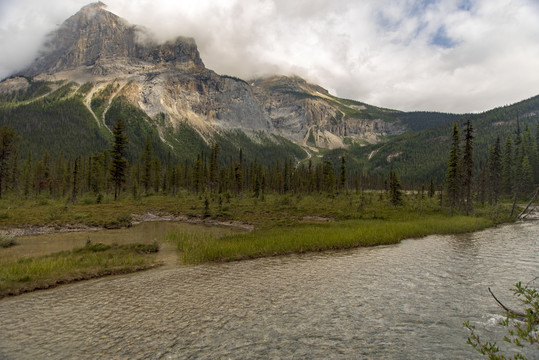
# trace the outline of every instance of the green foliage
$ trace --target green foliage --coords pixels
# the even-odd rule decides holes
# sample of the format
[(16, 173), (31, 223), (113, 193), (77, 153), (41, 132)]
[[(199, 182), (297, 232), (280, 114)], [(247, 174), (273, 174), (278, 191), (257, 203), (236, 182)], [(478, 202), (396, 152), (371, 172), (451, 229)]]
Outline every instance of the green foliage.
[[(368, 170), (373, 174), (387, 173), (387, 168), (390, 164), (398, 171), (404, 183), (412, 180), (426, 182), (432, 177), (437, 184), (443, 183), (446, 171), (446, 152), (451, 144), (450, 134), (453, 122), (444, 122), (436, 126), (420, 131), (407, 133), (397, 136), (388, 138), (379, 144), (365, 146), (353, 145), (347, 150), (350, 170), (360, 169), (355, 166), (353, 158), (366, 159), (372, 154), (368, 163)], [(470, 119), (475, 131), (478, 135), (474, 142), (474, 171), (477, 171), (481, 163), (486, 163), (490, 149), (497, 137), (505, 139), (508, 134), (514, 134), (517, 127), (517, 117), (519, 117), (521, 126), (528, 124), (535, 125), (539, 119), (537, 112), (539, 108), (539, 95), (513, 105), (498, 108), (479, 114), (468, 115), (458, 118), (457, 125), (463, 129), (466, 120)], [(403, 153), (399, 156), (391, 159), (391, 164), (388, 163), (388, 156), (397, 153)]]
[(105, 88), (99, 91), (94, 94), (91, 100), (91, 107), (96, 116), (101, 119), (105, 110), (109, 103), (110, 99), (114, 92), (118, 89), (119, 85), (118, 83), (109, 83)]
[(13, 106), (17, 104), (35, 99), (48, 93), (52, 91), (50, 82), (40, 81), (33, 81), (29, 80), (29, 87), (25, 89), (16, 91), (11, 93), (4, 93), (0, 94), (0, 107)]
[(126, 158), (131, 162), (135, 162), (144, 147), (147, 137), (149, 137), (154, 154), (161, 159), (165, 159), (168, 152), (166, 145), (162, 142), (159, 136), (158, 131), (153, 119), (148, 116), (141, 110), (131, 104), (122, 96), (114, 98), (105, 116), (105, 122), (111, 129), (118, 119), (123, 119), (125, 123), (125, 134), (129, 140), (126, 146)]
[(405, 125), (409, 131), (419, 131), (454, 122), (458, 120), (462, 115), (446, 113), (430, 112), (407, 112), (403, 113), (399, 113), (397, 116), (401, 123)]
[(107, 275), (126, 273), (154, 267), (157, 263), (155, 256), (150, 255), (158, 251), (157, 243), (149, 244), (134, 244), (119, 245), (115, 244), (109, 245), (88, 242), (84, 247), (43, 256), (0, 260), (0, 298), (8, 295), (12, 295), (43, 288), (47, 288), (58, 284)]
[(399, 206), (403, 204), (403, 198), (400, 180), (396, 172), (392, 170), (390, 171), (389, 180), (389, 185), (390, 201), (393, 206)]
[(433, 233), (444, 234), (483, 228), (491, 223), (485, 219), (462, 217), (433, 217), (406, 221), (354, 220), (320, 224), (303, 224), (290, 227), (274, 227), (257, 231), (247, 234), (234, 235), (218, 238), (212, 236), (191, 234), (187, 235), (171, 233), (170, 238), (175, 239), (186, 263), (222, 262), (287, 254), (350, 248), (362, 246), (371, 246), (385, 244), (394, 244), (405, 238), (426, 236)]
[[(503, 340), (521, 350), (512, 355), (508, 355), (509, 349), (503, 350), (498, 346), (496, 342), (484, 341), (479, 337), (475, 326), (471, 325), (469, 321), (464, 322), (464, 326), (471, 332), (466, 342), (483, 355), (493, 360), (512, 359), (528, 359), (522, 352), (526, 347), (533, 351), (533, 348), (539, 350), (539, 340), (538, 336), (539, 324), (539, 292), (534, 287), (523, 286), (519, 281), (511, 290), (524, 308), (522, 316), (518, 316), (511, 311), (507, 311), (506, 319), (498, 324), (505, 328), (507, 334)], [(522, 318), (517, 322), (516, 317)]]
[(125, 130), (125, 122), (119, 117), (113, 129), (114, 143), (111, 152), (112, 162), (110, 170), (110, 175), (115, 187), (115, 201), (118, 197), (121, 189), (125, 182), (127, 165), (127, 161), (125, 158), (125, 150), (127, 142), (127, 138), (124, 132)]
[(80, 155), (84, 156), (96, 151), (103, 151), (108, 145), (104, 129), (100, 128), (91, 114), (82, 102), (81, 97), (64, 97), (64, 92), (69, 90), (67, 86), (62, 90), (58, 90), (55, 96), (51, 96), (9, 108), (0, 108), (0, 125), (5, 125), (15, 130), (21, 137), (20, 148), (25, 150), (24, 154), (30, 151), (39, 158), (45, 149), (54, 157), (62, 151), (68, 152), (76, 156)]

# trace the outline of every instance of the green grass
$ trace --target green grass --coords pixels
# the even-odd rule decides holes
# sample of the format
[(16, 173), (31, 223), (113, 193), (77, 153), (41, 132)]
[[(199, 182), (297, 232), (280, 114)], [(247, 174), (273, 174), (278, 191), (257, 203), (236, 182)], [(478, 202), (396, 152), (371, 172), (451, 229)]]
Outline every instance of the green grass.
[(187, 264), (192, 264), (208, 262), (222, 262), (273, 256), (294, 253), (298, 253), (390, 244), (394, 244), (406, 238), (416, 238), (432, 234), (450, 234), (474, 231), (493, 225), (494, 221), (484, 218), (457, 216), (451, 217), (435, 216), (399, 221), (373, 220), (352, 220), (321, 224), (301, 224), (290, 227), (281, 227), (265, 229), (246, 234), (235, 235), (219, 238), (206, 235), (171, 233), (166, 238), (177, 242), (179, 251), (183, 252), (183, 261)]
[(114, 244), (110, 245), (99, 243), (88, 243), (86, 246), (69, 251), (65, 251), (43, 256), (12, 259), (0, 259), (0, 298), (10, 295), (14, 295), (38, 289), (48, 288), (60, 284), (108, 275), (132, 272), (150, 268), (158, 265), (154, 255), (158, 250), (157, 244), (140, 244), (136, 243), (121, 245)]

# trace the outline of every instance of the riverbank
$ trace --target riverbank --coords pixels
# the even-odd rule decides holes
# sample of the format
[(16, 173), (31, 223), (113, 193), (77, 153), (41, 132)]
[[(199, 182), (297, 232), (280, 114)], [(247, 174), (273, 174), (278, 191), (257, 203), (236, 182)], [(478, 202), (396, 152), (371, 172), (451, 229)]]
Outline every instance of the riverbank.
[(27, 292), (54, 287), (60, 285), (99, 277), (129, 273), (149, 269), (159, 265), (155, 255), (158, 251), (158, 244), (142, 244), (108, 245), (100, 243), (88, 243), (86, 246), (69, 251), (64, 251), (44, 256), (6, 259), (0, 259), (0, 298), (12, 295), (17, 295)]
[[(3, 232), (25, 229), (31, 232), (37, 229), (53, 232), (73, 231), (128, 227), (135, 223), (153, 221), (176, 221), (209, 225), (238, 227), (250, 232), (245, 234), (217, 235), (200, 230), (171, 232), (162, 240), (175, 243), (184, 264), (232, 261), (289, 254), (351, 248), (355, 247), (394, 244), (406, 238), (415, 238), (433, 234), (448, 234), (477, 231), (510, 220), (504, 207), (488, 207), (476, 209), (475, 216), (459, 216), (450, 214), (447, 209), (440, 207), (436, 199), (417, 195), (407, 196), (405, 206), (392, 207), (382, 195), (371, 192), (362, 194), (351, 193), (341, 194), (284, 195), (270, 194), (261, 199), (244, 196), (207, 198), (199, 195), (184, 193), (177, 197), (152, 196), (136, 200), (124, 199), (116, 202), (105, 199), (103, 203), (66, 203), (59, 200), (24, 200), (0, 202), (0, 223)], [(2, 259), (0, 265), (0, 293), (12, 294), (100, 276), (136, 271), (157, 266), (157, 261), (145, 255), (130, 265), (115, 266), (113, 261), (96, 260), (91, 270), (77, 271), (72, 265), (65, 267), (59, 265), (45, 277), (38, 279), (30, 269), (49, 266), (27, 264), (55, 262), (59, 264), (83, 262), (79, 255), (73, 252), (62, 252), (61, 256), (57, 254), (28, 258), (22, 254), (18, 258)], [(114, 256), (110, 252), (123, 251), (118, 248), (101, 253), (105, 258)], [(118, 259), (127, 255), (123, 252)]]
[(393, 244), (399, 243), (402, 239), (417, 238), (435, 234), (444, 235), (478, 231), (495, 225), (494, 221), (488, 218), (459, 216), (447, 217), (430, 215), (421, 218), (398, 221), (376, 220), (352, 220), (321, 224), (304, 224), (291, 227), (281, 227), (261, 230), (246, 234), (240, 234), (219, 238), (207, 235), (172, 233), (166, 236), (171, 241), (175, 241), (185, 264), (196, 264), (210, 262), (225, 262), (296, 253), (314, 252)]

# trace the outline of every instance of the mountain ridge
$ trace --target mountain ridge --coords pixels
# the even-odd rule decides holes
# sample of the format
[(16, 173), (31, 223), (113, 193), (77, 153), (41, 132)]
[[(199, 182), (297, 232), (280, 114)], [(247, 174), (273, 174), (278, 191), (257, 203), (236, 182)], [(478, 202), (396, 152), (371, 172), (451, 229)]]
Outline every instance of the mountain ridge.
[[(69, 18), (52, 34), (40, 56), (25, 70), (0, 82), (0, 123), (13, 127), (27, 140), (25, 144), (37, 154), (58, 145), (59, 150), (81, 154), (103, 150), (110, 138), (111, 129), (119, 116), (127, 122), (133, 157), (148, 136), (158, 156), (165, 158), (169, 151), (179, 157), (196, 156), (198, 152), (208, 150), (213, 142), (219, 142), (228, 157), (242, 149), (250, 149), (253, 153), (243, 152), (248, 157), (263, 157), (267, 163), (288, 155), (299, 161), (310, 159), (314, 161), (333, 160), (344, 154), (350, 157), (349, 167), (376, 169), (390, 164), (404, 168), (411, 155), (392, 146), (402, 139), (416, 139), (411, 134), (457, 121), (463, 115), (429, 112), (405, 112), (373, 106), (359, 101), (339, 98), (330, 94), (326, 89), (296, 76), (275, 75), (247, 80), (218, 74), (204, 65), (194, 39), (181, 37), (159, 44), (148, 30), (131, 24), (104, 9), (105, 5), (101, 2), (88, 5)], [(445, 159), (438, 159), (428, 166), (438, 172)], [(63, 139), (63, 132), (81, 137), (78, 141)], [(440, 155), (439, 149), (430, 150), (426, 147), (424, 153)], [(444, 145), (425, 141), (431, 146)], [(40, 143), (47, 137), (46, 145)]]
[[(247, 81), (217, 74), (205, 66), (198, 51), (195, 40), (191, 38), (179, 37), (172, 41), (158, 44), (148, 30), (132, 24), (105, 9), (105, 4), (99, 2), (87, 5), (64, 22), (50, 37), (43, 51), (33, 64), (17, 74), (43, 81), (74, 81), (80, 84), (91, 82), (95, 85), (85, 100), (87, 104), (92, 102), (91, 97), (112, 84), (121, 86), (114, 96), (123, 96), (134, 106), (144, 111), (151, 118), (165, 113), (165, 126), (176, 128), (185, 120), (209, 141), (219, 132), (238, 129), (248, 133), (261, 131), (282, 136), (307, 149), (348, 147), (347, 143), (359, 141), (367, 143), (378, 142), (381, 137), (403, 133), (407, 127), (399, 124), (399, 119), (372, 118), (364, 106), (348, 105), (332, 95), (325, 89), (297, 77), (274, 76)], [(97, 121), (107, 126), (96, 114)]]

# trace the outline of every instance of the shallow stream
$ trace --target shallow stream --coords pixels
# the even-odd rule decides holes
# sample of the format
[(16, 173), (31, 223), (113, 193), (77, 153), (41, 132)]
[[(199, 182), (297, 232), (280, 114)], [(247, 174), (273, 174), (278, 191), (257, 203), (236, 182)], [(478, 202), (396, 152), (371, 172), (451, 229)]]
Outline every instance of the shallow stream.
[[(286, 256), (223, 264), (186, 267), (172, 266), (129, 275), (98, 279), (0, 300), (0, 359), (28, 359), (32, 358), (123, 359), (317, 358), (322, 359), (467, 359), (480, 357), (466, 342), (468, 332), (462, 325), (463, 320), (471, 320), (485, 338), (500, 341), (503, 335), (496, 324), (504, 316), (488, 292), (489, 286), (502, 301), (514, 307), (518, 306), (508, 289), (517, 281), (528, 281), (539, 276), (539, 221), (517, 223), (461, 236), (434, 236), (404, 241), (398, 245), (301, 255)], [(539, 353), (531, 351), (529, 358), (539, 358)]]

